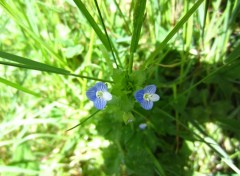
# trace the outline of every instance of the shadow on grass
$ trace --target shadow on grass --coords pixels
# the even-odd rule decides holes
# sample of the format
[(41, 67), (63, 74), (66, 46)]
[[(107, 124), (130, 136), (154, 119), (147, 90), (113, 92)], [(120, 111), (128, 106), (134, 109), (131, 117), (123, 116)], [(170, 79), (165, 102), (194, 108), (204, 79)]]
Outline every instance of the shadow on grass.
[[(147, 175), (171, 175), (175, 176), (184, 175), (194, 175), (194, 172), (201, 172), (205, 166), (207, 169), (205, 173), (219, 173), (230, 174), (235, 172), (225, 165), (218, 169), (217, 164), (221, 163), (220, 158), (213, 152), (205, 154), (217, 158), (213, 161), (204, 159), (197, 155), (205, 156), (204, 155), (204, 149), (199, 148), (193, 143), (198, 140), (195, 135), (196, 131), (195, 124), (204, 131), (202, 133), (198, 131), (201, 135), (205, 135), (214, 138), (226, 152), (230, 155), (236, 154), (239, 143), (240, 135), (239, 124), (240, 120), (239, 91), (239, 86), (240, 64), (236, 63), (223, 69), (190, 90), (186, 92), (193, 85), (204, 78), (221, 65), (213, 65), (204, 63), (200, 63), (196, 58), (183, 64), (179, 64), (170, 69), (162, 67), (148, 73), (153, 76), (146, 82), (146, 85), (154, 83), (158, 86), (157, 93), (161, 96), (161, 100), (155, 104), (151, 111), (144, 111), (139, 105), (135, 105), (136, 112), (132, 112), (136, 120), (124, 125), (122, 118), (122, 113), (115, 112), (109, 108), (107, 112), (103, 113), (97, 124), (97, 129), (100, 135), (111, 142), (108, 148), (103, 149), (104, 162), (103, 169), (108, 175)], [(164, 60), (163, 64), (171, 65), (172, 60), (166, 58), (179, 58), (184, 54), (177, 51), (170, 51)], [(214, 131), (208, 128), (209, 123), (214, 124), (217, 128), (221, 128), (221, 131)], [(236, 165), (239, 164), (239, 158), (235, 157), (234, 161)], [(140, 128), (139, 124), (147, 124), (145, 129)], [(181, 73), (181, 67), (187, 69), (186, 73)], [(230, 142), (226, 147), (228, 139)], [(208, 165), (212, 162), (216, 163)], [(181, 74), (185, 76), (180, 77)]]

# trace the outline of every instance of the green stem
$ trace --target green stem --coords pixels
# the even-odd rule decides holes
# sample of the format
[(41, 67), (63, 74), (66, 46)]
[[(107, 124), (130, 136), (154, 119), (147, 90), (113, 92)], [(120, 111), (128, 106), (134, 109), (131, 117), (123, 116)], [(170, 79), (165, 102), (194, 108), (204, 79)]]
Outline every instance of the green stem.
[(131, 73), (132, 73), (133, 61), (134, 53), (132, 52), (130, 52), (130, 56), (128, 66), (128, 72)]

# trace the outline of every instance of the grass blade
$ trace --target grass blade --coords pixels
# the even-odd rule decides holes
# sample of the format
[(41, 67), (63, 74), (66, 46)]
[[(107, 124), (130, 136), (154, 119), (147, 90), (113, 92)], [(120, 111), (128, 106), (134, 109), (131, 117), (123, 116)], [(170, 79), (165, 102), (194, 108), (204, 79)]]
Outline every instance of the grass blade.
[(140, 36), (142, 26), (144, 19), (144, 14), (146, 6), (146, 0), (137, 0), (135, 3), (134, 11), (133, 28), (133, 33), (131, 41), (130, 52), (129, 70), (129, 72), (132, 72), (133, 60), (134, 53), (136, 50), (137, 49)]
[(124, 21), (126, 28), (127, 31), (130, 35), (131, 33), (131, 31), (129, 27), (128, 22), (120, 7), (118, 2), (115, 0), (114, 0), (114, 4), (115, 4), (119, 12), (121, 17)]
[(106, 37), (98, 26), (94, 19), (90, 14), (88, 10), (87, 10), (85, 6), (82, 2), (81, 0), (74, 0), (75, 3), (79, 9), (85, 17), (98, 36), (101, 41), (108, 51), (112, 50), (111, 49), (111, 48)]
[(1, 51), (0, 52), (0, 57), (1, 57), (8, 60), (12, 61), (17, 62), (24, 65), (29, 66), (30, 70), (32, 66), (33, 69), (38, 69), (44, 71), (44, 70), (49, 71), (56, 72), (54, 73), (66, 74), (70, 73), (69, 71), (55, 67), (51, 66), (38, 62), (22, 57), (8, 53)]
[(11, 82), (5, 79), (0, 77), (0, 82), (7, 85), (12, 87), (16, 89), (35, 96), (37, 97), (41, 97), (41, 95), (30, 90), (26, 88), (21, 86), (21, 85)]
[(232, 26), (233, 24), (236, 20), (236, 19), (238, 16), (240, 12), (240, 1), (236, 1), (236, 6), (233, 12), (229, 21), (229, 26)]
[(238, 174), (240, 174), (240, 170), (239, 169), (233, 162), (229, 156), (215, 140), (208, 136), (210, 135), (206, 133), (205, 130), (200, 127), (197, 122), (193, 121), (191, 121), (192, 125), (197, 129), (199, 130), (199, 131), (204, 137), (203, 139), (205, 144), (218, 154), (225, 163), (233, 170)]
[[(212, 77), (216, 74), (225, 69), (227, 69), (227, 67), (235, 62), (240, 56), (240, 41), (237, 46), (232, 52), (226, 59), (226, 64), (219, 67), (215, 70), (211, 72), (206, 76), (190, 87), (183, 92), (181, 96), (185, 95), (187, 93), (194, 88), (203, 82)], [(240, 62), (236, 63), (239, 64), (239, 63)]]
[(28, 69), (42, 71), (52, 73), (63, 74), (65, 75), (69, 73), (65, 73), (59, 72), (55, 70), (50, 70), (52, 69), (38, 67), (26, 65), (21, 64), (17, 64), (10, 62), (8, 62), (0, 61), (0, 64), (9, 66), (13, 66), (15, 67)]
[(210, 2), (211, 1), (207, 0), (205, 3), (204, 15), (204, 19), (202, 29), (202, 40), (204, 37), (205, 28), (206, 24), (207, 14)]
[(131, 41), (130, 52), (134, 53), (136, 51), (138, 44), (140, 36), (141, 29), (144, 19), (144, 14), (146, 6), (146, 0), (137, 0), (135, 4), (134, 11), (133, 28), (134, 28), (133, 31), (132, 39)]
[(145, 63), (145, 67), (150, 64), (153, 60), (164, 47), (166, 47), (166, 46), (168, 42), (179, 30), (179, 29), (183, 27), (183, 26), (188, 20), (192, 15), (198, 8), (204, 0), (198, 0), (192, 7), (181, 19), (169, 33), (165, 38), (160, 44), (159, 46), (155, 48), (155, 49), (149, 57)]
[(13, 7), (13, 4), (5, 2), (6, 1), (0, 1), (0, 4), (3, 8), (25, 32), (30, 35), (30, 36), (35, 42), (38, 46), (46, 51), (52, 56), (57, 59), (60, 64), (61, 62), (61, 65), (65, 65), (65, 64), (62, 59), (59, 55), (59, 54), (55, 52), (55, 51), (50, 43), (43, 42), (43, 40), (41, 36), (36, 35), (34, 31), (31, 30), (31, 27), (28, 26), (29, 20), (25, 18), (27, 17), (22, 11), (17, 9), (18, 8)]
[(238, 42), (236, 47), (235, 48), (231, 53), (226, 59), (226, 62), (229, 63), (235, 60), (240, 57), (240, 42)]
[(101, 14), (101, 13), (100, 9), (96, 0), (94, 0), (95, 4), (96, 5), (99, 16), (102, 23), (103, 28), (106, 36), (107, 38), (108, 43), (110, 47), (111, 52), (115, 63), (118, 69), (119, 66), (118, 66), (114, 51), (113, 50), (111, 42), (106, 29), (103, 18)]
[(152, 159), (155, 166), (157, 170), (161, 176), (165, 176), (166, 175), (163, 168), (157, 159), (154, 155), (149, 148), (145, 147), (146, 151), (148, 152), (151, 157), (151, 159)]
[(23, 68), (35, 70), (42, 71), (64, 75), (79, 77), (80, 78), (93, 80), (106, 82), (113, 83), (113, 81), (91, 77), (81, 75), (73, 74), (66, 70), (52, 66), (38, 62), (22, 57), (8, 53), (0, 51), (0, 57), (1, 57), (8, 60), (20, 63), (21, 64), (17, 64), (8, 62), (4, 62), (0, 61), (0, 65), (1, 64)]
[(67, 130), (65, 131), (67, 132), (81, 125), (91, 118), (92, 117), (99, 112), (101, 111), (99, 110), (98, 110), (92, 114), (88, 117), (83, 120), (78, 124)]

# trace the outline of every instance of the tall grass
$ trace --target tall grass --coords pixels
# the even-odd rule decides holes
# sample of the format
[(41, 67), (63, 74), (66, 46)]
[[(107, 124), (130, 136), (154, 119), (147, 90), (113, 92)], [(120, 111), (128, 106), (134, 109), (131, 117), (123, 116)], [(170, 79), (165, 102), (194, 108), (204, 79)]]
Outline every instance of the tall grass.
[[(207, 0), (185, 1), (166, 0), (104, 1), (67, 0), (35, 1), (31, 0), (9, 1), (0, 0), (0, 24), (2, 31), (0, 35), (0, 67), (1, 71), (0, 82), (0, 132), (0, 150), (1, 154), (0, 165), (0, 175), (146, 175), (209, 175), (240, 174), (239, 166), (240, 158), (239, 128), (240, 108), (239, 76), (240, 68), (239, 59), (240, 55), (239, 30), (239, 1)], [(86, 91), (98, 81), (106, 82), (113, 98), (103, 110), (97, 112), (86, 96)], [(157, 85), (157, 93), (161, 98), (149, 112), (141, 108), (134, 98), (134, 92), (152, 84)]]

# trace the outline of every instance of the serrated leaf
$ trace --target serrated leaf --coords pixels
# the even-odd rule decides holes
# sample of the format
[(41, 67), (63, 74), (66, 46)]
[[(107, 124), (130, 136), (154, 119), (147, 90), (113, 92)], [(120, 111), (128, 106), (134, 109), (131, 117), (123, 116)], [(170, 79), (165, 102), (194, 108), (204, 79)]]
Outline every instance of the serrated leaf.
[(126, 95), (122, 95), (120, 99), (120, 109), (125, 112), (128, 112), (132, 110), (134, 106), (134, 102), (135, 103), (133, 99), (130, 98)]
[(144, 71), (134, 71), (130, 76), (132, 81), (133, 79), (135, 81), (135, 85), (139, 87), (143, 87), (142, 86), (144, 83), (146, 79), (146, 75)]

